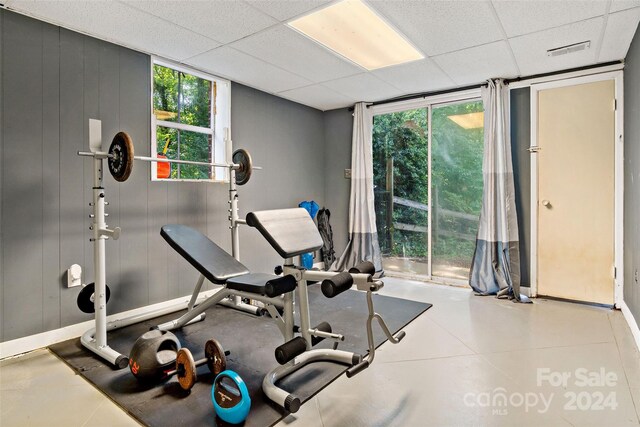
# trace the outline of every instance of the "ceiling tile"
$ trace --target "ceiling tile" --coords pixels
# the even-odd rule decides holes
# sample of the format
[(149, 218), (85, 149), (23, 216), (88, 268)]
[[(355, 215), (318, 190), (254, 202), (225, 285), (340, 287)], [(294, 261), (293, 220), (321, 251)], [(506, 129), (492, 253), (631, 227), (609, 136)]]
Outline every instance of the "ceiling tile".
[(604, 37), (598, 60), (602, 62), (612, 61), (624, 59), (638, 27), (640, 20), (640, 8), (634, 8), (611, 14), (609, 14)]
[(612, 0), (609, 12), (611, 13), (614, 12), (635, 7), (640, 7), (640, 0)]
[[(595, 57), (604, 19), (600, 17), (560, 27), (509, 39), (511, 47), (522, 75), (529, 75), (566, 69), (593, 64), (597, 61)], [(583, 51), (552, 57), (547, 56), (547, 50), (589, 40), (591, 41), (591, 47)]]
[(277, 23), (273, 18), (240, 1), (213, 0), (205, 1), (179, 1), (173, 0), (153, 1), (149, 0), (141, 1), (126, 0), (126, 3), (143, 11), (174, 23), (225, 44), (254, 33)]
[(328, 4), (330, 0), (256, 0), (246, 0), (249, 4), (277, 19), (281, 21), (285, 21), (289, 19), (306, 13), (314, 9)]
[(278, 92), (307, 85), (311, 82), (303, 78), (278, 68), (226, 46), (221, 47), (189, 59), (187, 63), (203, 70), (271, 93)]
[(400, 90), (379, 79), (370, 73), (363, 73), (356, 75), (330, 81), (323, 83), (324, 86), (328, 87), (334, 91), (347, 97), (359, 101), (366, 101), (370, 102), (382, 100), (404, 94)]
[(170, 59), (181, 60), (219, 46), (217, 42), (155, 17), (139, 11), (121, 3), (109, 1), (29, 1), (13, 0), (10, 5), (14, 10), (26, 13), (67, 28), (79, 31), (110, 41), (145, 52), (157, 54)]
[(404, 64), (375, 70), (373, 74), (385, 81), (402, 90), (404, 94), (409, 94), (439, 90), (455, 86), (455, 82), (448, 77), (432, 60), (425, 58), (425, 59)]
[(508, 37), (512, 37), (552, 28), (606, 14), (607, 1), (569, 1), (547, 0), (509, 1), (494, 0), (493, 4)]
[(278, 26), (238, 41), (232, 44), (234, 48), (306, 78), (315, 82), (321, 82), (360, 73), (363, 69), (345, 60), (283, 24)]
[(454, 80), (456, 84), (461, 85), (480, 83), (490, 78), (498, 78), (502, 77), (507, 78), (518, 76), (518, 70), (509, 50), (508, 42), (504, 41), (500, 41), (494, 43), (462, 50), (433, 57), (433, 59), (442, 69), (446, 73)]
[(354, 100), (334, 92), (322, 85), (317, 84), (311, 86), (295, 89), (279, 93), (278, 95), (296, 102), (316, 108), (324, 111), (327, 110), (345, 107), (354, 104)]
[(449, 52), (487, 43), (502, 39), (502, 33), (489, 1), (428, 1), (418, 0), (396, 1), (374, 0), (369, 2), (378, 11), (393, 25), (428, 56)]

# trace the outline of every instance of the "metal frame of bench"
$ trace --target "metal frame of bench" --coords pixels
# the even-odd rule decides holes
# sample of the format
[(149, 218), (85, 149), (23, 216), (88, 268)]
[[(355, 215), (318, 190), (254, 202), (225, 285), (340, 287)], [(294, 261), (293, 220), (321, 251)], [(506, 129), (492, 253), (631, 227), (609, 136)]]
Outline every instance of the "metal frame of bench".
[[(156, 327), (161, 330), (173, 330), (204, 319), (206, 310), (231, 296), (249, 299), (262, 302), (282, 333), (285, 343), (294, 339), (295, 332), (304, 339), (306, 349), (286, 363), (273, 369), (265, 375), (261, 387), (268, 398), (290, 412), (297, 412), (302, 401), (296, 395), (278, 387), (276, 382), (311, 363), (319, 361), (327, 361), (346, 365), (348, 378), (366, 369), (374, 360), (375, 351), (372, 328), (373, 319), (377, 320), (390, 342), (397, 343), (405, 336), (403, 330), (393, 336), (381, 316), (374, 312), (372, 294), (385, 286), (381, 280), (373, 281), (371, 274), (349, 273), (358, 290), (366, 292), (369, 315), (366, 323), (369, 351), (365, 357), (359, 354), (335, 349), (313, 349), (313, 338), (330, 339), (337, 342), (345, 340), (343, 335), (311, 327), (308, 288), (308, 281), (332, 280), (338, 272), (307, 270), (294, 264), (294, 257), (318, 249), (322, 244), (322, 240), (311, 218), (304, 209), (283, 209), (272, 211), (252, 212), (247, 217), (247, 224), (258, 229), (277, 252), (284, 258), (282, 279), (291, 276), (295, 281), (294, 289), (282, 294), (282, 298), (230, 288), (229, 285), (251, 278), (246, 268), (199, 232), (182, 225), (184, 233), (190, 232), (197, 240), (191, 249), (187, 243), (172, 240), (163, 234), (171, 246), (202, 273), (195, 287), (186, 313), (177, 319), (160, 324)], [(221, 285), (220, 290), (200, 304), (195, 304), (205, 279)], [(295, 327), (294, 293), (298, 294), (300, 327)], [(187, 251), (196, 248), (210, 257), (197, 256)], [(279, 314), (275, 307), (280, 306), (283, 301), (283, 315)], [(179, 231), (173, 237), (181, 237), (185, 235)], [(224, 265), (219, 268), (217, 262)]]

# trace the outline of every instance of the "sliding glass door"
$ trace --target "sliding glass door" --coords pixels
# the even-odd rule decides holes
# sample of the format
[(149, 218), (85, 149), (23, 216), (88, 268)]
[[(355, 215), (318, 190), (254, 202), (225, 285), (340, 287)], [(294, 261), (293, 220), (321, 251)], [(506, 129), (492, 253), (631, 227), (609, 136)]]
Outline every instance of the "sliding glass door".
[(374, 115), (373, 144), (376, 221), (383, 259), (383, 267), (387, 273), (427, 279), (442, 279), (446, 281), (467, 281), (474, 249), (482, 198), (483, 109), (480, 99), (454, 103), (426, 105), (420, 108)]
[(404, 272), (414, 275), (428, 275), (428, 204), (429, 174), (426, 166), (429, 159), (427, 109), (416, 109), (374, 116), (373, 137), (374, 190), (375, 194), (376, 222), (383, 260), (384, 270)]

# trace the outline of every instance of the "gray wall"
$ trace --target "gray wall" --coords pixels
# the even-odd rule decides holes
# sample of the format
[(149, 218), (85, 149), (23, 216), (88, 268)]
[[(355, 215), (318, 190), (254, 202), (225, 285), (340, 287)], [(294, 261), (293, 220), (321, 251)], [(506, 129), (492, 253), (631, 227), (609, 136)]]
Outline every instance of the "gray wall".
[(640, 123), (638, 119), (640, 115), (640, 30), (635, 35), (627, 55), (624, 76), (624, 139), (624, 184), (625, 188), (624, 195), (624, 299), (640, 326), (640, 285), (637, 279), (637, 275), (640, 268), (640, 227), (639, 223), (640, 213)]
[(529, 260), (530, 256), (530, 222), (531, 218), (530, 199), (530, 182), (530, 154), (527, 150), (530, 146), (530, 88), (521, 88), (512, 90), (510, 94), (511, 110), (511, 142), (515, 189), (516, 207), (518, 219), (521, 275), (521, 284), (526, 287), (530, 286)]
[[(326, 205), (332, 212), (331, 220), (336, 250), (336, 256), (340, 256), (348, 241), (348, 221), (350, 181), (344, 178), (344, 169), (350, 167), (353, 120), (352, 113), (345, 109), (340, 109), (325, 112), (324, 116), (325, 136), (325, 162), (326, 166), (325, 187), (325, 195)], [(521, 266), (521, 278), (523, 286), (529, 286), (530, 205), (530, 153), (526, 150), (530, 144), (530, 92), (528, 87), (511, 91), (511, 104), (512, 126), (511, 132), (516, 194), (516, 205), (518, 212)]]
[[(92, 245), (89, 238), (92, 161), (76, 156), (77, 150), (87, 150), (88, 118), (101, 118), (105, 146), (117, 131), (124, 130), (132, 136), (137, 154), (150, 155), (150, 56), (0, 9), (0, 207), (0, 268), (1, 316), (0, 341), (6, 341), (91, 319), (75, 307), (79, 288), (66, 289), (64, 271), (74, 262), (83, 265), (83, 282), (93, 281)], [(123, 228), (120, 241), (107, 241), (107, 280), (112, 292), (109, 314), (167, 300), (190, 293), (198, 274), (160, 238), (159, 228), (166, 223), (181, 223), (199, 228), (223, 247), (230, 250), (227, 210), (228, 189), (225, 184), (150, 182), (149, 163), (136, 162), (131, 179), (121, 184), (106, 176), (108, 224)], [(248, 148), (256, 164), (266, 167), (239, 191), (241, 216), (252, 210), (291, 206), (306, 198), (324, 204), (324, 132), (323, 113), (240, 85), (232, 84), (232, 135), (235, 147)], [(255, 271), (270, 271), (280, 260), (274, 250), (252, 229), (241, 230), (241, 256), (244, 263)]]
[(352, 113), (347, 108), (324, 112), (325, 156), (325, 175), (324, 179), (326, 207), (331, 211), (331, 220), (336, 257), (340, 257), (348, 242), (348, 223), (350, 188), (350, 180), (344, 178), (344, 170), (351, 168), (351, 154), (353, 119)]

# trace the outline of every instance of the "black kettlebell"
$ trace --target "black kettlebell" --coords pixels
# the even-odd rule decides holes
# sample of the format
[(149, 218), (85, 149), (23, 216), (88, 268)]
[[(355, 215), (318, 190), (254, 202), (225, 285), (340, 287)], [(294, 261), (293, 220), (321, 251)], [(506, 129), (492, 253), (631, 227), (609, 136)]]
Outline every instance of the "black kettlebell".
[(167, 376), (167, 372), (175, 368), (175, 364), (177, 353), (181, 346), (177, 337), (172, 333), (167, 331), (151, 330), (139, 337), (136, 341), (129, 355), (129, 366), (132, 373), (137, 379), (145, 381), (159, 380)]

